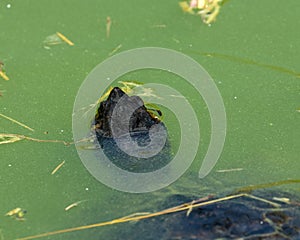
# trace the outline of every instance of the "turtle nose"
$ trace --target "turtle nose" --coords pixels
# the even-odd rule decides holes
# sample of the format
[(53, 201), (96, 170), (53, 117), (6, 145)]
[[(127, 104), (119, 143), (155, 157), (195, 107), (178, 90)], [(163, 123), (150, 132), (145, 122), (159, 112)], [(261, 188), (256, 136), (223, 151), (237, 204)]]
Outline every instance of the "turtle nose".
[(111, 91), (109, 97), (110, 100), (116, 102), (123, 96), (124, 96), (125, 93), (118, 87), (114, 87)]

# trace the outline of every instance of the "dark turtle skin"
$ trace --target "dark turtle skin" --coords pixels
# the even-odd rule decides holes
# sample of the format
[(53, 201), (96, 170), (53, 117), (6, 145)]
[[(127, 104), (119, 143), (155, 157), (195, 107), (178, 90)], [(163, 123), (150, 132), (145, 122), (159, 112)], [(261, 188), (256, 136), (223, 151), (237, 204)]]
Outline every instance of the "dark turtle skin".
[[(119, 239), (119, 233), (122, 239), (132, 240), (139, 239), (152, 240), (156, 239), (165, 240), (192, 240), (237, 239), (241, 240), (245, 239), (258, 240), (300, 240), (300, 208), (299, 203), (293, 203), (295, 197), (286, 193), (270, 192), (261, 192), (253, 192), (253, 195), (281, 204), (281, 206), (277, 208), (267, 203), (248, 197), (243, 197), (220, 202), (205, 206), (192, 209), (189, 213), (186, 211), (168, 214), (156, 217), (138, 221), (132, 226), (126, 226), (120, 230), (115, 239)], [(167, 208), (190, 202), (195, 198), (188, 197), (184, 195), (173, 195), (168, 198), (162, 204), (161, 209)], [(292, 200), (290, 204), (281, 202), (277, 202), (273, 200), (273, 196), (289, 197)]]
[[(158, 129), (167, 130), (165, 126), (161, 121), (148, 111), (140, 97), (136, 96), (129, 96), (119, 88), (117, 86), (111, 90), (107, 100), (101, 102), (98, 109), (93, 122), (93, 127), (95, 131), (96, 137), (101, 147), (106, 155), (114, 164), (123, 169), (134, 172), (148, 172), (159, 169), (167, 164), (171, 159), (169, 142), (166, 141), (162, 150), (154, 156), (147, 158), (141, 158), (128, 155), (126, 152), (119, 148), (116, 143), (116, 139), (122, 142), (123, 147), (127, 148), (126, 141), (128, 141), (128, 134), (130, 134), (130, 139), (138, 144), (138, 146), (145, 147), (152, 141), (149, 134), (151, 128), (154, 129), (156, 135), (158, 136), (164, 133)], [(118, 109), (117, 118), (114, 118), (114, 136), (111, 127), (111, 120), (115, 109), (118, 104)], [(128, 115), (128, 113), (132, 113), (129, 120), (124, 117)], [(160, 145), (160, 142), (154, 142), (154, 147)], [(131, 147), (128, 143), (128, 150)], [(156, 126), (158, 128), (152, 128)], [(151, 148), (147, 150), (151, 151)]]

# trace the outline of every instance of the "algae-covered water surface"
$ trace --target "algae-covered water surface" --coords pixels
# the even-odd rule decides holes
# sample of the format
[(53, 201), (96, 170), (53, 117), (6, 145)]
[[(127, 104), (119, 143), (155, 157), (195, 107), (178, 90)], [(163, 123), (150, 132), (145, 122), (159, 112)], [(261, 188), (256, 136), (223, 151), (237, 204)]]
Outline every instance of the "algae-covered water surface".
[[(204, 11), (199, 14), (176, 1), (108, 1), (34, 0), (16, 1), (1, 0), (0, 8), (0, 157), (0, 239), (16, 239), (48, 232), (112, 220), (138, 212), (155, 212), (174, 205), (165, 203), (174, 195), (205, 197), (211, 195), (224, 196), (242, 188), (247, 192), (257, 189), (271, 189), (273, 193), (280, 192), (280, 197), (300, 196), (299, 172), (300, 136), (300, 50), (298, 30), (300, 1), (292, 0), (285, 4), (278, 0), (250, 1), (229, 0), (219, 4), (220, 8)], [(224, 146), (217, 163), (206, 177), (199, 178), (198, 173), (209, 146), (212, 131), (210, 110), (203, 98), (191, 84), (175, 74), (158, 69), (144, 69), (128, 72), (114, 81), (113, 86), (125, 87), (133, 83), (152, 83), (169, 85), (182, 95), (193, 108), (199, 124), (186, 124), (191, 132), (200, 128), (200, 141), (192, 164), (177, 181), (164, 188), (148, 193), (129, 193), (110, 188), (93, 177), (81, 161), (73, 141), (72, 119), (74, 102), (81, 85), (98, 64), (124, 51), (144, 47), (151, 47), (171, 49), (188, 56), (201, 65), (210, 75), (222, 98), (226, 115), (226, 136)], [(46, 236), (43, 239), (118, 239), (117, 232), (121, 229), (134, 239), (143, 239), (145, 233), (150, 240), (149, 231), (142, 231), (147, 225), (138, 225), (135, 221)], [(147, 105), (167, 126), (172, 155), (180, 149), (182, 136), (180, 121), (174, 112), (161, 104)], [(145, 84), (145, 90), (140, 96), (152, 94), (158, 98), (166, 98), (159, 89), (147, 89)], [(173, 95), (167, 97), (179, 101), (181, 97)], [(99, 89), (99, 98), (108, 89)], [(219, 1), (197, 1), (210, 3)]]

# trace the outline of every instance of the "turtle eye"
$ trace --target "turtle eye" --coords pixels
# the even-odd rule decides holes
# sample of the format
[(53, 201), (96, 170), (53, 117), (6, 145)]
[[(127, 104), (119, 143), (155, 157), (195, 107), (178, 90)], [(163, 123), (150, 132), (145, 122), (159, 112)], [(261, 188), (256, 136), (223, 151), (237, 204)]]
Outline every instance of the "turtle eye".
[(160, 110), (156, 110), (156, 111), (160, 117), (161, 115), (162, 117), (162, 112)]
[[(147, 108), (147, 112), (148, 111), (151, 113), (155, 114), (156, 113), (160, 118), (162, 116), (162, 112), (158, 109)], [(157, 116), (156, 118), (158, 118)]]

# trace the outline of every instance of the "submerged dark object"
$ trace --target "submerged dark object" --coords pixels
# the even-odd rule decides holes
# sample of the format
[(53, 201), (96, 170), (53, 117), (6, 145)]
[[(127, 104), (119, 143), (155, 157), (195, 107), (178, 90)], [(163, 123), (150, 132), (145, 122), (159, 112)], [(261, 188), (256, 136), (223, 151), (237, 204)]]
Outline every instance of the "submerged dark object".
[(125, 170), (136, 172), (149, 172), (161, 168), (171, 160), (169, 152), (169, 144), (167, 138), (167, 130), (164, 124), (156, 117), (148, 111), (140, 97), (136, 96), (129, 96), (119, 88), (116, 87), (111, 90), (107, 100), (101, 102), (96, 114), (93, 124), (97, 139), (104, 152), (111, 162)]
[[(256, 192), (254, 196), (258, 196), (262, 199), (266, 200), (266, 202), (253, 198), (245, 196), (243, 197), (215, 203), (200, 207), (193, 208), (190, 212), (186, 211), (171, 213), (157, 217), (143, 220), (138, 222), (131, 228), (127, 226), (119, 232), (123, 239), (141, 239), (150, 240), (154, 239), (169, 240), (190, 240), (195, 239), (199, 240), (220, 239), (246, 239), (257, 240), (262, 239), (267, 240), (273, 240), (300, 239), (300, 208), (299, 203), (294, 200), (296, 197), (285, 193), (263, 192)], [(173, 195), (167, 199), (166, 203), (163, 204), (163, 208), (168, 208), (185, 203), (189, 203), (194, 199), (183, 195)], [(272, 196), (282, 197), (284, 198), (289, 197), (292, 203), (287, 203), (274, 200)], [(267, 202), (271, 201), (281, 206), (276, 207)]]

